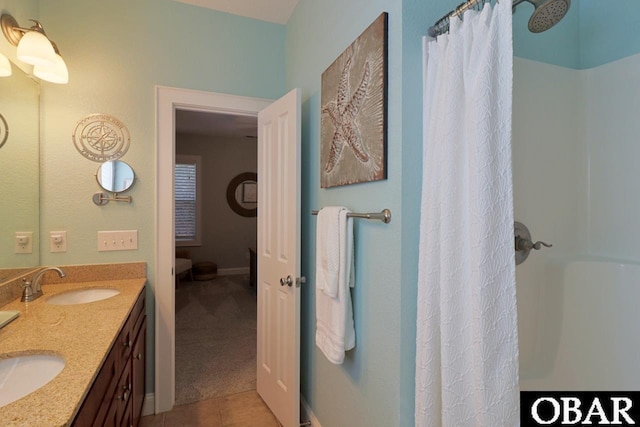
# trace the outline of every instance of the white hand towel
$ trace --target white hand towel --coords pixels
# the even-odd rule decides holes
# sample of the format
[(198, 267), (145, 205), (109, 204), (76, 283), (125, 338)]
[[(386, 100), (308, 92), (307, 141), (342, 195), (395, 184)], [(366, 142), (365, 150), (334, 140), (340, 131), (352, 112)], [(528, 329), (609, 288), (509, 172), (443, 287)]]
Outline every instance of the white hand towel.
[[(349, 288), (353, 286), (353, 223), (351, 218), (347, 218), (348, 209), (341, 207), (325, 207), (318, 214), (317, 238), (316, 275), (316, 344), (330, 361), (335, 364), (340, 364), (344, 361), (345, 351), (352, 349), (355, 345), (355, 334), (351, 301), (351, 296)], [(328, 213), (329, 218), (333, 218), (336, 211), (338, 214), (337, 229), (337, 243), (335, 236), (335, 231), (328, 231), (324, 220), (319, 220)], [(336, 273), (333, 269), (335, 260), (330, 258), (334, 256), (338, 253)], [(337, 246), (337, 250), (328, 249), (324, 246), (330, 243)], [(327, 279), (337, 277), (336, 283), (330, 283)], [(335, 221), (326, 221), (331, 225), (335, 226)]]
[(343, 238), (346, 230), (341, 230), (340, 217), (342, 211), (346, 212), (346, 208), (342, 207), (331, 207), (322, 208), (319, 212), (317, 221), (316, 258), (316, 284), (324, 293), (330, 297), (335, 298), (338, 292), (338, 286), (341, 258), (341, 251), (345, 251), (344, 242), (340, 240)]

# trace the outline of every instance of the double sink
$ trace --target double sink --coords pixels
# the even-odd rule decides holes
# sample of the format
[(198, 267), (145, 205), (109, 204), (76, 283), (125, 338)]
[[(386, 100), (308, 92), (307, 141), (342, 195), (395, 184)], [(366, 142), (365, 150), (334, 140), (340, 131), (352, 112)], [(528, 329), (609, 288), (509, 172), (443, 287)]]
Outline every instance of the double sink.
[[(51, 381), (62, 371), (66, 364), (65, 359), (59, 355), (46, 353), (33, 354), (24, 352), (19, 354), (9, 355), (0, 355), (0, 407), (7, 405), (39, 389)], [(120, 290), (111, 288), (90, 287), (71, 290), (46, 298), (45, 302), (54, 305), (70, 305), (85, 304), (110, 298), (119, 294)]]

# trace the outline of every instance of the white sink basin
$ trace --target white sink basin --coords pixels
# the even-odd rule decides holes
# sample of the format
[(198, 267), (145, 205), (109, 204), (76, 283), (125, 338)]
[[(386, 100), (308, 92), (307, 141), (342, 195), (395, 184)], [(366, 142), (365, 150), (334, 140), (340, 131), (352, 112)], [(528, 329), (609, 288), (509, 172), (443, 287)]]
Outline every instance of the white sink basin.
[(44, 354), (37, 354), (33, 355), (22, 355), (0, 360), (0, 408), (23, 397), (37, 390), (49, 382), (61, 372), (65, 365), (64, 359), (56, 355)]
[(69, 305), (89, 303), (91, 302), (103, 300), (119, 294), (120, 290), (109, 288), (84, 288), (65, 292), (55, 295), (47, 299), (48, 303), (56, 305)]

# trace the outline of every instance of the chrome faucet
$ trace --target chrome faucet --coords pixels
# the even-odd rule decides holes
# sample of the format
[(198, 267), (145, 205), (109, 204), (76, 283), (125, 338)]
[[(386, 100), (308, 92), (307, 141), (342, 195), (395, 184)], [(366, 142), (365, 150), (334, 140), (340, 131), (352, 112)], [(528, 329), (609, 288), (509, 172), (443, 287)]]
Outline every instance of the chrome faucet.
[(60, 278), (66, 277), (65, 272), (61, 269), (57, 267), (45, 267), (34, 274), (31, 280), (23, 279), (23, 294), (21, 300), (23, 302), (29, 302), (34, 300), (38, 298), (43, 295), (41, 287), (41, 279), (44, 273), (48, 271), (53, 270), (57, 272)]

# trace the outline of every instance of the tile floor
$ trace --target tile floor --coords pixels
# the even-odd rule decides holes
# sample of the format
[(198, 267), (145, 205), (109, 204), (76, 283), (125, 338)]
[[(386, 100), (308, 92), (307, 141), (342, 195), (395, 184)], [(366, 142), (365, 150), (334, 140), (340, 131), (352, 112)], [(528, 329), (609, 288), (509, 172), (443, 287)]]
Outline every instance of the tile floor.
[(259, 396), (255, 390), (218, 398), (209, 399), (189, 404), (174, 407), (172, 411), (157, 415), (142, 417), (141, 427), (250, 427), (280, 427), (279, 423)]

